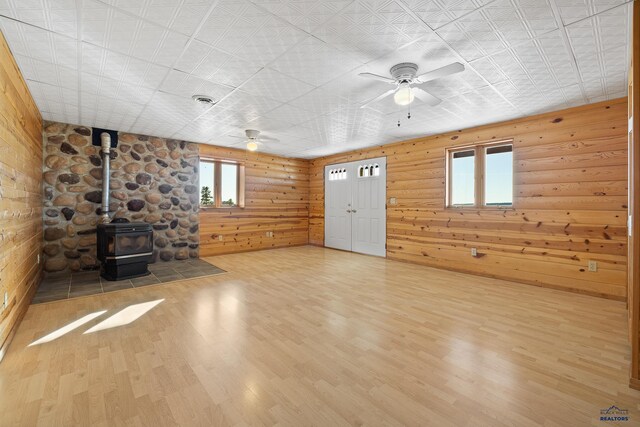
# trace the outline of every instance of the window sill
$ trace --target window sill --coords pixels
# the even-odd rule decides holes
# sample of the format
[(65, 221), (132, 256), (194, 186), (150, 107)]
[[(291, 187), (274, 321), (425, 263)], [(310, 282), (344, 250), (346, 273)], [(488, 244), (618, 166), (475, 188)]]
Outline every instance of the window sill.
[(223, 206), (219, 207), (211, 206), (201, 206), (200, 205), (199, 210), (203, 210), (207, 211), (212, 210), (210, 211), (223, 210), (243, 209), (245, 209), (245, 207), (241, 206), (237, 206), (227, 207)]
[(496, 206), (446, 206), (444, 210), (455, 211), (514, 211), (517, 209), (513, 206), (504, 206), (500, 207)]

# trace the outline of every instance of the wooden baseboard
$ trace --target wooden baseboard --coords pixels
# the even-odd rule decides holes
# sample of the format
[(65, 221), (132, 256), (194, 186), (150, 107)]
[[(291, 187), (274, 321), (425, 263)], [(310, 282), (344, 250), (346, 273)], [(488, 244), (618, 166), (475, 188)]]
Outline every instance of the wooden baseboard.
[(18, 316), (15, 323), (8, 336), (0, 346), (0, 363), (1, 363), (12, 341), (19, 326), (27, 311), (31, 301), (41, 282), (43, 277), (43, 272), (41, 269), (37, 275), (30, 288), (25, 294), (20, 302), (17, 303), (19, 307), (23, 306), (18, 313)]
[[(527, 285), (540, 287), (563, 291), (584, 295), (601, 298), (624, 302), (628, 302), (626, 296), (619, 296), (579, 289), (575, 288), (558, 286), (534, 281), (528, 281), (520, 279), (514, 279), (507, 276), (491, 274), (481, 273), (473, 270), (461, 268), (446, 268), (439, 266), (434, 266), (422, 263), (410, 261), (405, 259), (398, 259), (388, 252), (386, 258), (391, 260), (416, 265), (420, 265), (441, 270), (450, 271), (490, 278), (524, 284)], [(325, 247), (323, 244), (309, 243), (310, 246)]]
[(9, 334), (0, 348), (0, 363), (2, 363), (2, 361), (14, 337), (17, 330), (18, 326), (22, 319), (23, 314), (16, 323), (16, 326), (11, 330)]
[(403, 259), (397, 259), (387, 253), (387, 259), (415, 265), (420, 265), (435, 269), (467, 274), (473, 275), (481, 277), (485, 277), (527, 285), (569, 292), (588, 296), (601, 298), (624, 302), (626, 302), (627, 298), (623, 296), (619, 296), (595, 292), (575, 288), (558, 286), (534, 281), (528, 281), (520, 279), (514, 279), (507, 276), (483, 273), (472, 270), (461, 268), (447, 268), (414, 262)]
[(640, 390), (640, 379), (636, 378), (630, 377), (629, 383), (629, 387), (638, 390)]
[(250, 249), (246, 249), (230, 251), (222, 253), (218, 253), (210, 255), (204, 255), (201, 253), (199, 254), (199, 258), (206, 258), (241, 253), (253, 252), (267, 250), (275, 249), (279, 249), (291, 247), (295, 247), (308, 246), (310, 243), (303, 243), (299, 244), (290, 244), (278, 245), (270, 247)]

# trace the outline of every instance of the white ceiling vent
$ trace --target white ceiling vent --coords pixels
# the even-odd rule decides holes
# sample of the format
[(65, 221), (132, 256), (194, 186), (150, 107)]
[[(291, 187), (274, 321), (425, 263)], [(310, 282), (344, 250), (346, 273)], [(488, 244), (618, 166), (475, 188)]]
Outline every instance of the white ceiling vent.
[(206, 106), (211, 106), (216, 104), (218, 102), (211, 97), (206, 95), (193, 95), (192, 98), (196, 102)]

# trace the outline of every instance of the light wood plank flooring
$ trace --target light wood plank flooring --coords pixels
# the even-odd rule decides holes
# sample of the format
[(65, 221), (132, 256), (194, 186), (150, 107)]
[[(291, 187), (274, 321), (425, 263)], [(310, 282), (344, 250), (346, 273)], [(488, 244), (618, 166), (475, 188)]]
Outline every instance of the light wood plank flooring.
[[(208, 258), (228, 274), (31, 306), (0, 366), (0, 424), (4, 426), (113, 426), (312, 425), (533, 426), (640, 425), (640, 393), (627, 387), (629, 356), (624, 303), (314, 247), (298, 247)], [(105, 309), (105, 313), (53, 341), (27, 347), (31, 343), (72, 322)], [(128, 324), (85, 334), (90, 328), (131, 305), (123, 324), (144, 307), (149, 310)], [(600, 411), (613, 405), (629, 410), (629, 423), (599, 423)], [(157, 306), (137, 305), (154, 300)]]

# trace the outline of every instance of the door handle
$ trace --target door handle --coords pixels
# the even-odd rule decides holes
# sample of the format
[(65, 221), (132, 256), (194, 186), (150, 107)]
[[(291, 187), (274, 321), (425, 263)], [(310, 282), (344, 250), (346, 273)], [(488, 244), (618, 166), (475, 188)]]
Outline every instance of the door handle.
[(355, 213), (357, 212), (357, 211), (355, 209), (350, 212)]
[(353, 211), (349, 210), (346, 210), (347, 213), (351, 213)]

